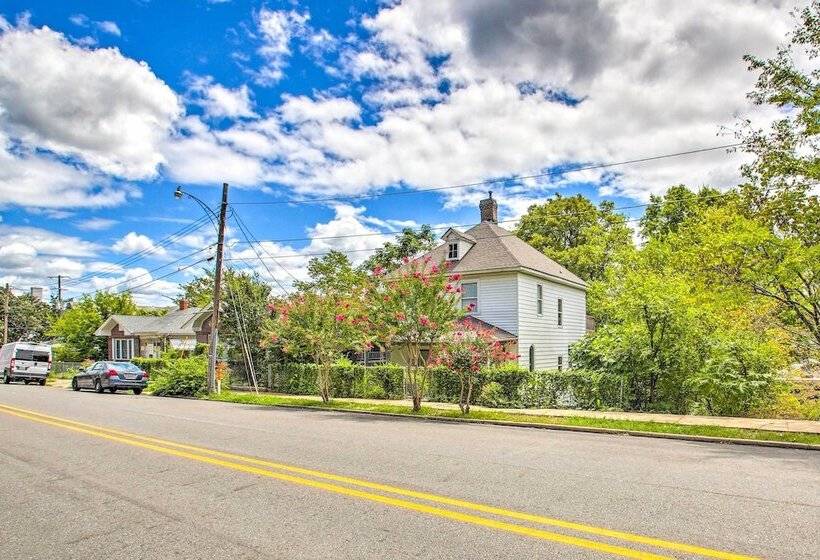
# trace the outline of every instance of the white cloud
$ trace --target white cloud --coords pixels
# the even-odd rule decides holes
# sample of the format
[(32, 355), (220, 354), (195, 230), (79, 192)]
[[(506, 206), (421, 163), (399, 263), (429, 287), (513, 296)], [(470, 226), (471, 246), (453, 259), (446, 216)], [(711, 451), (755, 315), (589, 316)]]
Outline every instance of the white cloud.
[(220, 136), (210, 131), (197, 118), (189, 117), (181, 128), (179, 133), (165, 143), (164, 153), (167, 164), (167, 174), (169, 178), (180, 182), (196, 184), (218, 184), (228, 182), (235, 186), (255, 186), (263, 181), (262, 161), (238, 152), (221, 140)]
[(119, 253), (126, 253), (131, 254), (145, 252), (149, 255), (154, 256), (165, 256), (167, 253), (165, 248), (155, 245), (153, 241), (147, 236), (131, 231), (112, 245), (112, 250)]
[(255, 73), (255, 80), (261, 85), (272, 85), (279, 81), (283, 76), (291, 54), (291, 42), (294, 36), (303, 34), (310, 17), (308, 13), (299, 13), (294, 10), (273, 10), (263, 7), (256, 15), (257, 29), (263, 43), (257, 51), (264, 61), (264, 65)]
[[(741, 60), (748, 51), (767, 57), (792, 25), (782, 2), (692, 2), (675, 4), (632, 2), (577, 3), (567, 0), (505, 4), (484, 0), (473, 2), (412, 0), (384, 5), (375, 16), (362, 20), (370, 38), (349, 44), (340, 57), (343, 74), (353, 81), (376, 111), (362, 124), (359, 109), (351, 99), (323, 94), (283, 98), (283, 103), (268, 118), (238, 125), (219, 136), (234, 149), (264, 161), (264, 179), (289, 185), (299, 194), (356, 194), (401, 184), (416, 188), (473, 182), (492, 177), (535, 174), (559, 165), (612, 162), (730, 143), (735, 139), (718, 135), (721, 125), (732, 125), (739, 114), (765, 124), (773, 114), (751, 105), (746, 95), (756, 79)], [(602, 195), (618, 194), (642, 200), (675, 184), (728, 186), (736, 183), (743, 156), (720, 151), (613, 168), (598, 174), (596, 181)], [(507, 194), (503, 188), (495, 187), (506, 215), (518, 215), (525, 206), (568, 184), (568, 177), (556, 177)], [(449, 207), (470, 203), (483, 189), (446, 191)]]
[(122, 35), (121, 31), (119, 27), (115, 22), (106, 20), (97, 22), (96, 21), (96, 26), (102, 31), (119, 37)]
[(211, 76), (191, 76), (189, 82), (189, 94), (193, 102), (201, 106), (204, 110), (206, 115), (217, 118), (223, 117), (234, 118), (256, 116), (253, 110), (253, 103), (250, 90), (245, 83), (239, 87), (231, 89), (215, 82)]
[(96, 255), (100, 247), (94, 243), (72, 236), (68, 236), (40, 228), (24, 226), (12, 226), (0, 224), (0, 247), (17, 244), (24, 244), (33, 247), (38, 254), (67, 257), (90, 257)]
[(117, 221), (112, 219), (96, 217), (92, 217), (75, 222), (75, 227), (84, 231), (100, 231), (108, 229), (117, 223)]
[[(27, 148), (45, 149), (61, 156), (72, 157), (102, 172), (130, 179), (153, 177), (162, 158), (158, 147), (182, 111), (177, 95), (163, 82), (156, 77), (147, 65), (123, 56), (117, 48), (91, 49), (72, 44), (61, 34), (46, 27), (36, 29), (22, 23), (16, 27), (6, 26), (0, 34), (0, 130), (9, 138)], [(75, 172), (74, 183), (82, 182)]]

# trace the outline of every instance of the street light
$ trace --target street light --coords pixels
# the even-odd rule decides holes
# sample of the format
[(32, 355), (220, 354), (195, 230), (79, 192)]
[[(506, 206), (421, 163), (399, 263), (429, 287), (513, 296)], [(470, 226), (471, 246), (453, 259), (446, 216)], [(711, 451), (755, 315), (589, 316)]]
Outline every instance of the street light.
[(179, 185), (173, 194), (176, 199), (181, 199), (185, 196), (195, 201), (206, 213), (216, 227), (218, 236), (214, 280), (211, 332), (209, 343), (209, 354), (207, 384), (207, 389), (209, 393), (214, 391), (216, 384), (216, 364), (220, 310), (224, 239), (229, 183), (223, 183), (222, 198), (218, 217), (210, 207), (197, 197), (185, 191)]

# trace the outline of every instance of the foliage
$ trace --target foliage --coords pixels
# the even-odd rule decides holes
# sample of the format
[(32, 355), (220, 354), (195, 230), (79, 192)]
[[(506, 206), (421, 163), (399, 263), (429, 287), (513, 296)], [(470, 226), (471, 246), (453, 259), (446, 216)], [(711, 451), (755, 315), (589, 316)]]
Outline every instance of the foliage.
[(570, 197), (557, 196), (544, 204), (531, 206), (522, 218), (515, 232), (517, 236), (585, 280), (590, 281), (601, 277), (620, 251), (632, 246), (632, 234), (623, 215), (614, 211), (614, 205), (610, 202), (603, 202), (597, 207), (581, 194)]
[(415, 410), (419, 409), (430, 379), (430, 357), (436, 356), (440, 347), (454, 327), (454, 322), (464, 314), (458, 304), (461, 288), (457, 283), (460, 279), (459, 274), (450, 275), (447, 270), (447, 263), (434, 263), (428, 257), (412, 261), (406, 259), (403, 267), (386, 277), (380, 268), (374, 269), (368, 293), (368, 308), (375, 320), (371, 323), (375, 339), (391, 347), (394, 353), (403, 354), (408, 365), (407, 378)]
[(207, 382), (206, 377), (207, 361), (203, 355), (197, 357), (169, 360), (150, 372), (148, 390), (157, 396), (201, 396), (207, 393)]
[(50, 305), (40, 300), (33, 298), (30, 294), (14, 295), (10, 289), (7, 295), (5, 288), (0, 288), (0, 306), (8, 296), (9, 300), (8, 331), (8, 341), (41, 341), (45, 339), (54, 320), (54, 312)]
[[(243, 336), (247, 339), (252, 359), (257, 364), (262, 363), (267, 357), (267, 349), (261, 343), (266, 337), (266, 325), (269, 315), (268, 306), (272, 288), (255, 273), (251, 273), (226, 269), (223, 275), (223, 302), (220, 315), (219, 338), (228, 350), (229, 358), (236, 361), (245, 361), (241, 341)], [(181, 287), (184, 298), (189, 300), (193, 306), (205, 307), (211, 304), (213, 296), (213, 271), (208, 271), (203, 276), (197, 277)]]
[(500, 341), (494, 339), (492, 330), (469, 326), (456, 330), (444, 339), (434, 359), (433, 364), (445, 366), (448, 370), (455, 372), (459, 379), (459, 398), (458, 402), (462, 413), (469, 413), (474, 386), (478, 375), (485, 366), (503, 363), (516, 358), (516, 355), (506, 352)]
[(708, 187), (703, 187), (696, 193), (684, 185), (677, 185), (669, 188), (664, 196), (651, 194), (649, 204), (640, 220), (641, 232), (642, 237), (647, 240), (663, 238), (672, 233), (677, 232), (679, 228), (687, 219), (694, 218), (707, 208), (725, 206), (729, 201), (732, 195), (737, 199), (737, 193), (722, 193), (716, 189)]
[(274, 317), (269, 323), (269, 337), (287, 353), (291, 355), (307, 355), (318, 365), (317, 390), (325, 403), (331, 399), (331, 366), (348, 350), (368, 347), (370, 343), (370, 323), (361, 287), (354, 293), (343, 293), (332, 291), (319, 292), (312, 290), (296, 294), (273, 306)]
[(390, 272), (400, 267), (405, 259), (411, 259), (432, 249), (436, 243), (436, 236), (429, 225), (424, 225), (417, 230), (410, 228), (404, 228), (396, 238), (394, 242), (387, 242), (362, 264), (360, 270), (368, 272), (378, 267), (384, 270)]
[(141, 310), (136, 306), (130, 293), (117, 293), (98, 292), (92, 295), (83, 296), (80, 300), (74, 303), (55, 320), (48, 332), (49, 336), (57, 337), (62, 344), (60, 351), (60, 359), (64, 361), (80, 361), (84, 359), (98, 360), (107, 357), (106, 339), (102, 337), (97, 337), (93, 334), (109, 316), (117, 314), (142, 314)]
[(336, 250), (332, 250), (324, 256), (310, 259), (307, 268), (309, 281), (298, 281), (294, 284), (298, 291), (332, 291), (344, 293), (349, 293), (364, 280), (365, 273), (353, 266), (346, 254)]
[(478, 400), (478, 404), (489, 407), (502, 407), (508, 404), (503, 388), (499, 382), (492, 381), (482, 386)]
[[(337, 363), (331, 366), (331, 391), (333, 397), (346, 397), (380, 399), (399, 399), (404, 397), (404, 367), (390, 364), (371, 366)], [(305, 395), (318, 393), (316, 384), (319, 366), (315, 364), (286, 363), (273, 366), (273, 390), (288, 394)]]

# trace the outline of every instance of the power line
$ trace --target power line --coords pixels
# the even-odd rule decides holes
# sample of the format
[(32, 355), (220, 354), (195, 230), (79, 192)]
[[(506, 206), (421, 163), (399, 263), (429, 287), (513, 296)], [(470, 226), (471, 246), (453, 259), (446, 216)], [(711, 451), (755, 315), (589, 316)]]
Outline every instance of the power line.
[(375, 194), (352, 195), (309, 199), (293, 199), (274, 201), (255, 201), (235, 202), (231, 205), (267, 205), (290, 204), (316, 204), (328, 202), (379, 198), (389, 196), (406, 195), (483, 186), (510, 181), (517, 181), (540, 178), (556, 175), (561, 175), (574, 172), (607, 168), (695, 154), (725, 149), (735, 148), (743, 145), (743, 142), (697, 149), (614, 162), (581, 166), (570, 169), (553, 169), (542, 173), (490, 179), (476, 182), (422, 189), (386, 192)]
[(157, 251), (174, 243), (181, 237), (194, 232), (201, 228), (207, 221), (208, 217), (206, 216), (196, 220), (173, 233), (163, 238), (149, 247), (113, 263), (104, 269), (91, 273), (87, 273), (73, 280), (69, 284), (74, 285), (78, 284), (93, 277), (97, 274), (112, 274), (117, 273), (119, 267), (126, 267)]
[[(232, 216), (240, 231), (245, 238), (247, 242), (272, 279), (286, 295), (290, 293), (272, 272), (255, 247), (259, 246), (264, 250), (258, 242), (255, 244), (251, 241), (252, 235), (249, 231), (245, 229), (243, 221), (237, 212), (233, 211)], [(295, 277), (269, 254), (265, 251), (270, 257), (278, 265), (295, 279)], [(240, 257), (240, 259), (250, 265), (245, 259)]]
[[(302, 241), (343, 239), (348, 238), (380, 236), (395, 235), (401, 234), (408, 230), (418, 232), (423, 228), (402, 228), (404, 229), (379, 232), (373, 232), (357, 234), (349, 234), (334, 236), (324, 236), (293, 238), (286, 238), (262, 240), (256, 240), (256, 243), (280, 243)], [(470, 228), (480, 224), (474, 223), (469, 224), (459, 224), (443, 226), (430, 227), (430, 231), (435, 231), (446, 230), (452, 228)], [(653, 202), (617, 207), (613, 207), (612, 211), (626, 210), (647, 207), (653, 204)], [(719, 198), (731, 195), (732, 191), (724, 193), (719, 193), (712, 195), (698, 195), (694, 193), (698, 200)], [(685, 202), (689, 199), (679, 198), (681, 199), (664, 199), (663, 203), (669, 202), (674, 203)], [(518, 222), (521, 218), (502, 220), (495, 223), (501, 224)], [(640, 221), (642, 217), (634, 217), (630, 218), (625, 218), (624, 222), (633, 222)], [(574, 212), (556, 212), (555, 215), (562, 216), (580, 213)], [(237, 243), (248, 243), (241, 241), (237, 241)]]

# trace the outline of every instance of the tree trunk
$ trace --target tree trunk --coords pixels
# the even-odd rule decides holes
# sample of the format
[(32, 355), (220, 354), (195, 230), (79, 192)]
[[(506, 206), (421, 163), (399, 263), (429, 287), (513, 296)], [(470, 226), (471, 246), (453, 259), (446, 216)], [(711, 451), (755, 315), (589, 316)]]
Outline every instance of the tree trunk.
[(469, 410), (469, 402), (465, 403), (465, 390), (466, 390), (464, 377), (460, 375), (460, 389), (459, 406), (462, 414), (466, 414)]
[(317, 382), (319, 393), (324, 404), (329, 403), (331, 398), (330, 377), (330, 370), (331, 366), (326, 364), (320, 364)]

